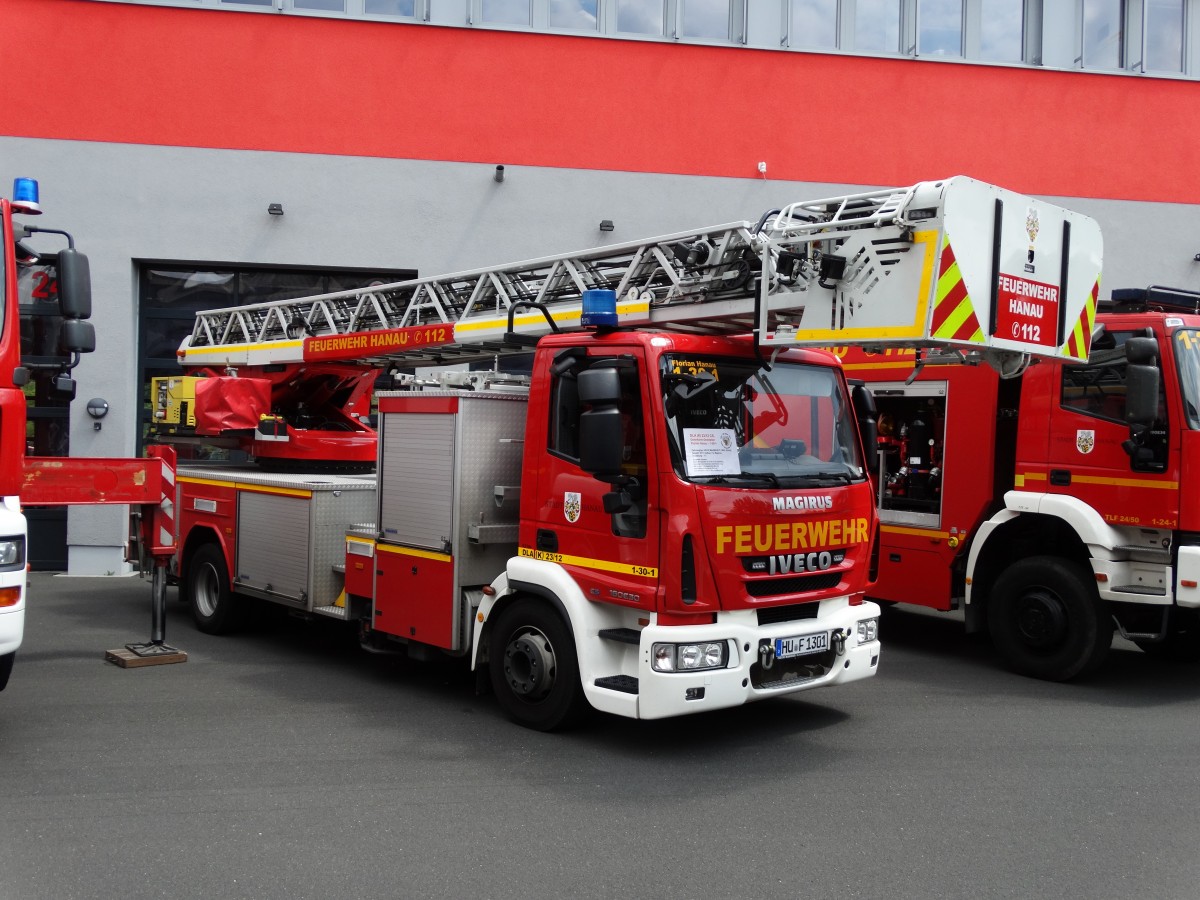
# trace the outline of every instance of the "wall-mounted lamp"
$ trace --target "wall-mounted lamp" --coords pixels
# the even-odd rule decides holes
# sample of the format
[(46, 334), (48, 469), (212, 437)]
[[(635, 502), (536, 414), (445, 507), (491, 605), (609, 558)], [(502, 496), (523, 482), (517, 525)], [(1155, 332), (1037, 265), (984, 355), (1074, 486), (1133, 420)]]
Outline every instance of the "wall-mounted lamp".
[(599, 223), (599, 230), (602, 232), (611, 232), (615, 230), (615, 226), (613, 220), (605, 219)]
[(268, 207), (268, 214), (272, 216), (284, 216), (284, 210), (281, 203), (271, 203)]
[(496, 165), (493, 179), (495, 182), (500, 183), (504, 181), (505, 173), (505, 165)]
[(94, 398), (88, 401), (86, 408), (88, 414), (94, 421), (94, 431), (100, 431), (102, 427), (101, 421), (107, 414), (109, 410), (109, 405), (107, 401), (101, 398)]

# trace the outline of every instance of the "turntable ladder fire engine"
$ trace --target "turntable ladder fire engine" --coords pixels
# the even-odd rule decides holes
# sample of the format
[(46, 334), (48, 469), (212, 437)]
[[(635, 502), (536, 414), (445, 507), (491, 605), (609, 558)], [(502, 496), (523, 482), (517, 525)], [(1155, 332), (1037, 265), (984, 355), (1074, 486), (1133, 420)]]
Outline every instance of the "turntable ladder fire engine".
[(795, 203), (760, 218), (517, 263), (330, 294), (198, 313), (193, 332), (177, 353), (185, 368), (214, 370), (336, 360), (417, 366), (468, 362), (527, 350), (540, 334), (580, 328), (586, 291), (613, 291), (618, 326), (696, 333), (753, 333), (762, 348), (848, 345), (926, 349), (941, 361), (987, 362), (1005, 375), (1019, 374), (1032, 355), (1079, 361), (1087, 358), (1099, 287), (1102, 245), (1098, 224), (1085, 216), (962, 176), (945, 180)]

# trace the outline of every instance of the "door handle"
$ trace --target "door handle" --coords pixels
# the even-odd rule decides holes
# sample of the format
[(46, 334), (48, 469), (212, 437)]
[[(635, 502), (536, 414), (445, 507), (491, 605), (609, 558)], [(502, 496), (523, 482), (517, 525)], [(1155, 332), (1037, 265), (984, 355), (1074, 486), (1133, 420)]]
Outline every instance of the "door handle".
[(538, 551), (555, 553), (558, 552), (558, 542), (556, 532), (548, 529), (538, 529), (536, 536), (536, 548)]
[(1050, 484), (1056, 486), (1069, 486), (1071, 483), (1071, 473), (1069, 470), (1051, 469), (1049, 478)]

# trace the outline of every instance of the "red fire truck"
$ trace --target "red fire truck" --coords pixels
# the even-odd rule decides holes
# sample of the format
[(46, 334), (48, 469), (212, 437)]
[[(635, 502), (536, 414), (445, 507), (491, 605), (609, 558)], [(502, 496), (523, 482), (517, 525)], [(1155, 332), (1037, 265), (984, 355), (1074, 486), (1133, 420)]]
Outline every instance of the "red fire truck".
[[(1013, 328), (1007, 311), (986, 335), (959, 338), (940, 321), (968, 287), (986, 319), (1001, 277), (1016, 290), (1038, 288), (1023, 268), (1035, 253), (1027, 221), (1041, 221), (1040, 262), (1050, 268), (1070, 326), (1093, 315), (1101, 252), (1099, 230), (1088, 218), (962, 177), (908, 187), (793, 204), (759, 219), (532, 261), (332, 295), (200, 313), (178, 354), (186, 375), (155, 380), (152, 391), (157, 437), (227, 461), (180, 464), (176, 505), (179, 553), (173, 570), (200, 629), (217, 633), (235, 626), (248, 597), (272, 601), (304, 614), (353, 621), (368, 648), (466, 657), (514, 720), (547, 731), (568, 724), (587, 706), (628, 717), (656, 718), (725, 707), (872, 676), (879, 662), (876, 605), (863, 601), (878, 548), (872, 457), (875, 419), (869, 391), (847, 385), (835, 355), (811, 347), (859, 339), (892, 346), (940, 347), (1011, 372), (1033, 355), (1086, 356), (1088, 334), (1064, 347)], [(487, 369), (425, 376), (425, 367), (469, 362)], [(526, 376), (512, 374), (511, 360), (533, 353)], [(371, 394), (381, 372), (391, 389)], [(951, 266), (958, 281), (935, 277)]]
[(1011, 668), (1034, 677), (1063, 681), (1086, 673), (1104, 660), (1115, 630), (1150, 653), (1179, 658), (1200, 658), (1200, 510), (1186, 500), (1200, 445), (1192, 437), (1200, 426), (1200, 293), (1155, 287), (1145, 290), (1119, 290), (1098, 309), (1090, 355), (1085, 365), (1065, 366), (1037, 362), (1016, 377), (1003, 378), (987, 367), (920, 365), (912, 352), (868, 353), (856, 348), (841, 353), (848, 375), (871, 386), (879, 409), (881, 540), (880, 575), (870, 597), (947, 611), (963, 608), (969, 631), (986, 631)]
[(18, 497), (23, 482), (26, 440), (25, 387), (31, 379), (30, 369), (21, 365), (21, 336), (19, 312), (18, 267), (37, 264), (41, 256), (22, 242), (35, 233), (44, 232), (67, 237), (69, 247), (53, 255), (58, 297), (65, 318), (59, 323), (60, 348), (71, 360), (65, 368), (55, 370), (54, 387), (65, 396), (73, 396), (75, 384), (68, 371), (78, 362), (78, 354), (94, 348), (94, 335), (91, 324), (85, 321), (90, 314), (90, 284), (86, 257), (76, 251), (67, 232), (20, 223), (13, 214), (32, 216), (41, 214), (37, 181), (22, 177), (15, 180), (12, 199), (0, 198), (0, 351), (0, 690), (6, 687), (24, 631), (27, 526)]
[[(174, 546), (159, 543), (174, 536), (162, 527), (164, 484), (169, 483), (171, 448), (159, 448), (152, 459), (40, 458), (26, 457), (27, 430), (25, 390), (39, 364), (45, 367), (51, 391), (68, 401), (75, 397), (76, 384), (71, 374), (83, 353), (95, 350), (95, 333), (90, 321), (91, 295), (89, 263), (85, 255), (75, 249), (73, 237), (64, 230), (21, 223), (14, 215), (40, 215), (38, 183), (31, 178), (17, 178), (12, 199), (0, 198), (0, 425), (0, 691), (7, 686), (23, 636), (26, 605), (27, 527), (21, 505), (136, 504), (138, 520), (158, 529), (141, 541), (148, 563), (152, 555), (155, 565), (155, 599), (152, 640), (146, 644), (127, 645), (129, 653), (148, 657), (174, 651), (164, 644), (163, 596), (166, 584), (165, 563)], [(57, 350), (67, 360), (64, 364), (22, 362), (19, 287), (21, 273), (40, 275), (46, 296), (56, 297), (60, 315), (51, 325), (57, 334)], [(66, 240), (68, 246), (53, 253), (33, 246), (31, 237), (47, 233)]]

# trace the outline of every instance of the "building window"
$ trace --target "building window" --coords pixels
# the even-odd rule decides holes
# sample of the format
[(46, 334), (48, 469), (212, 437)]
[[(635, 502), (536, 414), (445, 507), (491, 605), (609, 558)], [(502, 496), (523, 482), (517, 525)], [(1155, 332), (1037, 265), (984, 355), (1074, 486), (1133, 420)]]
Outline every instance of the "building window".
[(368, 14), (412, 18), (416, 16), (415, 0), (364, 0), (364, 12)]
[(833, 50), (838, 48), (839, 0), (791, 0), (790, 13), (785, 40), (787, 46), (797, 48), (819, 50)]
[(1023, 55), (1024, 0), (981, 0), (980, 19), (980, 57), (985, 60), (1001, 62), (1022, 62)]
[(1082, 67), (1089, 69), (1120, 69), (1123, 64), (1123, 31), (1124, 0), (1082, 0)]
[(481, 21), (486, 24), (503, 24), (524, 26), (531, 26), (530, 5), (529, 0), (482, 0), (481, 11)]
[(660, 36), (664, 35), (664, 25), (665, 21), (663, 0), (616, 0), (617, 8), (617, 31), (621, 33)]
[(893, 54), (901, 52), (900, 40), (901, 32), (901, 0), (857, 0), (855, 20), (855, 50), (860, 52)]
[(918, 0), (917, 19), (918, 32), (917, 48), (920, 56), (962, 57), (963, 53), (963, 0)]
[(1180, 73), (1183, 69), (1184, 0), (1144, 0), (1143, 53), (1142, 71), (1151, 72)]
[(598, 17), (597, 0), (550, 0), (549, 11), (549, 23), (552, 28), (559, 28), (590, 31), (596, 31), (598, 27)]
[(682, 0), (682, 37), (714, 40), (730, 40), (731, 13), (729, 0)]
[(344, 0), (293, 0), (293, 8), (300, 10), (308, 10), (341, 12), (345, 12), (345, 4)]

